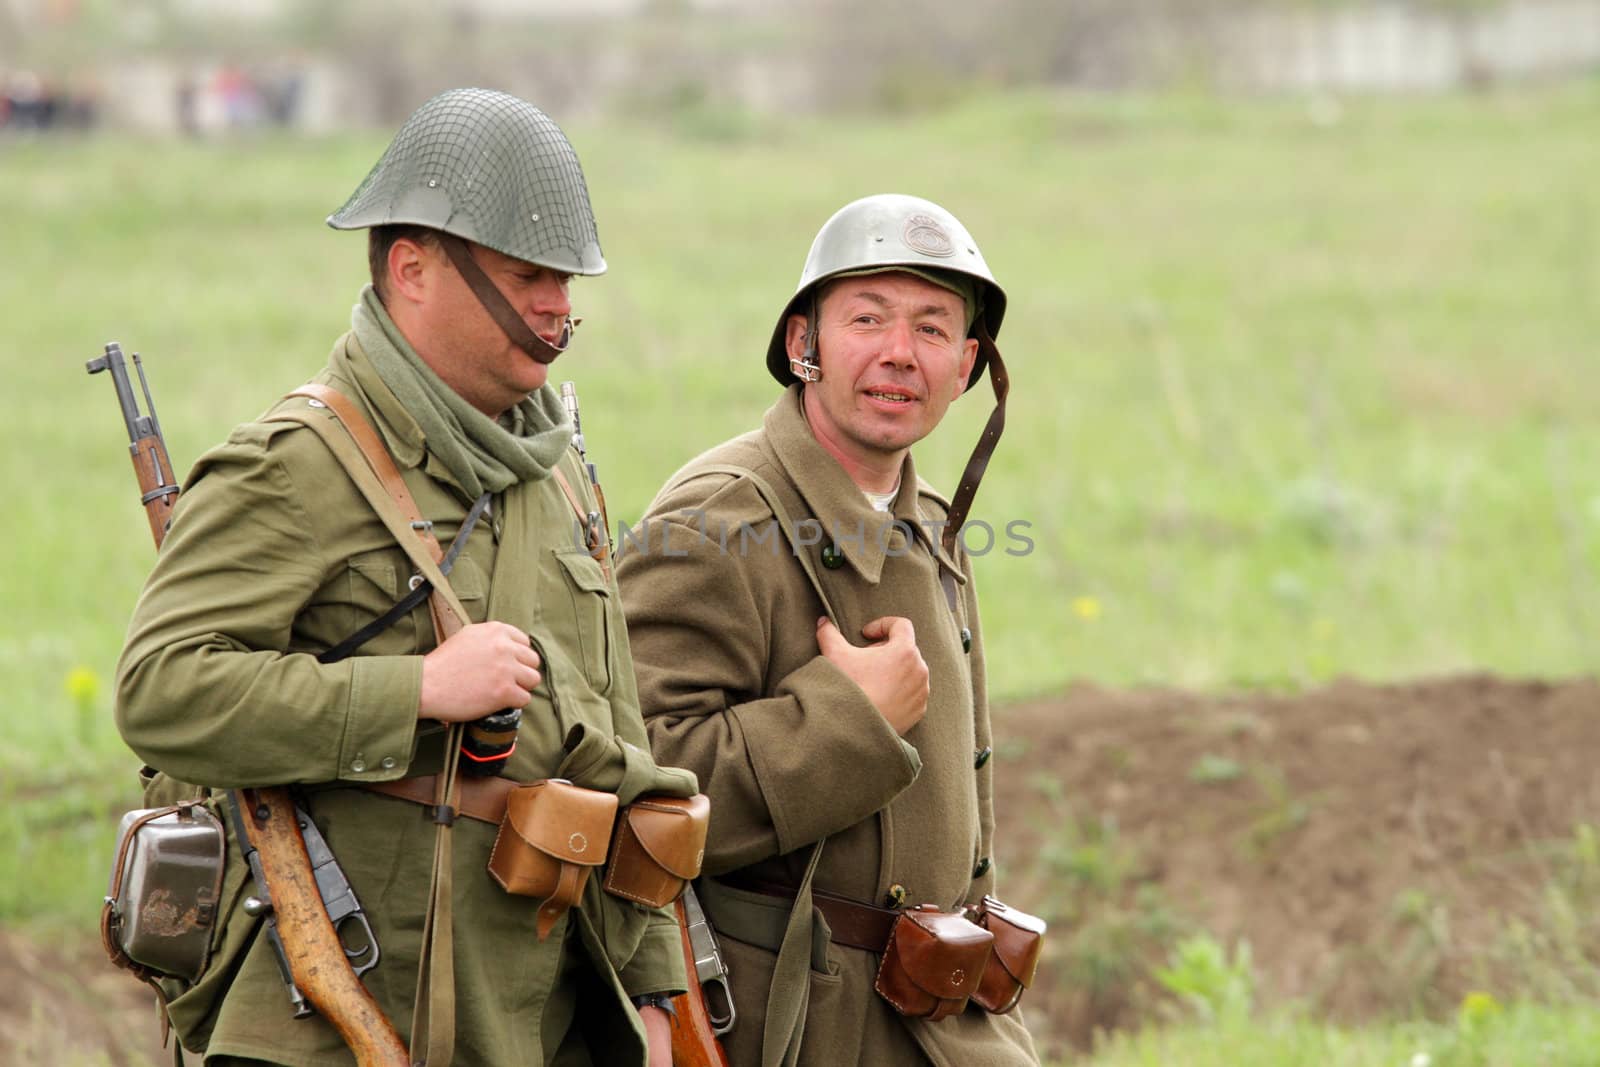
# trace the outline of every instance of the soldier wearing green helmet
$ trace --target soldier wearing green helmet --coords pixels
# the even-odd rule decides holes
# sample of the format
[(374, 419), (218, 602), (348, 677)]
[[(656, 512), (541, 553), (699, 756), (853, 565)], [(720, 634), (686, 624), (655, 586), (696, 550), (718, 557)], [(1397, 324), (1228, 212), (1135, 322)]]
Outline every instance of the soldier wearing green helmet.
[[(597, 874), (562, 909), (504, 890), (486, 870), (512, 785), (562, 778), (624, 806), (643, 793), (692, 796), (694, 775), (655, 764), (649, 752), (604, 546), (573, 544), (574, 518), (599, 509), (566, 406), (546, 378), (572, 337), (570, 278), (606, 270), (580, 162), (560, 128), (532, 104), (499, 92), (460, 88), (423, 103), (329, 226), (367, 230), (371, 276), (315, 385), (335, 391), (292, 394), (202, 457), (187, 480), (156, 567), (136, 608), (119, 672), (117, 717), (126, 741), (158, 774), (150, 802), (190, 781), (209, 787), (290, 784), (336, 856), (370, 921), (382, 958), (362, 980), (417, 1062), (448, 1064), (667, 1064), (671, 1047), (661, 997), (686, 988), (673, 912), (605, 893)], [(325, 1018), (295, 1019), (238, 856), (226, 871), (210, 965), (196, 982), (165, 980), (168, 1014), (182, 1045), (217, 1063), (338, 1064), (356, 1059)], [(489, 776), (468, 778), (457, 725), (519, 708), (516, 745)], [(414, 508), (410, 523), (388, 521), (350, 462), (358, 424), (370, 429), (365, 455), (382, 457)], [(442, 577), (428, 584), (407, 537), (428, 541)]]
[[(942, 206), (916, 197), (887, 193), (848, 203), (822, 226), (771, 335), (765, 365), (785, 390), (758, 429), (710, 450), (672, 476), (648, 510), (645, 548), (622, 555), (619, 573), (644, 712), (657, 759), (694, 770), (712, 798), (712, 821), (698, 897), (720, 937), (737, 1016), (724, 1042), (736, 1064), (1035, 1065), (1038, 1057), (1010, 997), (969, 1000), (954, 990), (933, 1009), (897, 987), (899, 924), (927, 918), (919, 904), (989, 923), (995, 889), (992, 742), (973, 566), (959, 533), (1003, 423), (1006, 374), (996, 343), (1007, 300), (967, 228)], [(910, 451), (988, 371), (997, 404), (952, 498), (919, 478)], [(1012, 926), (1030, 947), (1006, 958), (1022, 983), (1030, 981), (1042, 924), (1022, 914)], [(946, 968), (931, 984), (947, 983), (958, 968)]]

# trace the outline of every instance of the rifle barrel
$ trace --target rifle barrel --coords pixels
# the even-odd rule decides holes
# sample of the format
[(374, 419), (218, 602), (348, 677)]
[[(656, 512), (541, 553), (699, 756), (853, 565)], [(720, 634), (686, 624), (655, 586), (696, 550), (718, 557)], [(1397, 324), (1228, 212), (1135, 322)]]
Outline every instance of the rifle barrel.
[(125, 358), (118, 342), (110, 342), (105, 345), (105, 354), (86, 363), (87, 372), (92, 375), (104, 371), (110, 372), (118, 401), (130, 441), (137, 441), (141, 435), (140, 416), (127, 371)]
[(129, 439), (129, 451), (153, 538), (159, 550), (169, 526), (178, 486), (155, 413), (153, 401), (138, 355), (134, 354), (133, 359), (144, 394), (148, 415), (141, 415), (127, 368), (127, 362), (118, 342), (106, 344), (104, 354), (85, 363), (90, 375), (106, 371), (110, 373)]

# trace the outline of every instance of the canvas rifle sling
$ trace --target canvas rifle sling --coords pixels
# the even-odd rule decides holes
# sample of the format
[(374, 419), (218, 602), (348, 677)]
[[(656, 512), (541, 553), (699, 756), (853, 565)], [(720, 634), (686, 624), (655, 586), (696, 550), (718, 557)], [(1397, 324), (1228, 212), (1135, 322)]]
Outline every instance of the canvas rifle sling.
[[(438, 642), (442, 643), (464, 626), (469, 618), (440, 566), (445, 556), (376, 432), (362, 413), (339, 391), (319, 383), (310, 383), (286, 395), (305, 398), (334, 416), (331, 420), (296, 407), (270, 415), (267, 421), (291, 421), (310, 427), (322, 439), (432, 589), (428, 599)], [(434, 810), (437, 831), (409, 1048), (415, 1061), (431, 1067), (449, 1067), (453, 1053), (455, 1018), (451, 871), (452, 867), (452, 817), (456, 805), (458, 760), (447, 757), (442, 772), (437, 775)], [(458, 752), (462, 725), (450, 725), (445, 739), (445, 753)], [(346, 432), (334, 430), (335, 422)]]
[[(765, 1014), (761, 1067), (793, 1067), (797, 1062), (809, 996), (809, 971), (813, 921), (812, 885), (825, 838), (813, 845), (802, 880), (797, 888), (775, 963)], [(773, 484), (748, 468), (734, 464), (717, 464), (694, 468), (693, 477), (708, 474), (726, 474), (748, 480), (772, 512), (819, 599), (829, 620), (842, 630), (842, 623), (828, 596), (812, 556), (799, 541), (787, 507)]]

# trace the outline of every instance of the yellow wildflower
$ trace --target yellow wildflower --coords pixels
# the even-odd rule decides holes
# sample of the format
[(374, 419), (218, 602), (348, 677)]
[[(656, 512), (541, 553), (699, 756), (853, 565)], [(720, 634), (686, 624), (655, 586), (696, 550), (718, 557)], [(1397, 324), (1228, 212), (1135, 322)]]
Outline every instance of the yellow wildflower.
[(71, 699), (80, 706), (93, 704), (99, 696), (101, 685), (98, 675), (90, 668), (83, 666), (77, 666), (68, 673), (65, 680), (65, 689)]
[(1503, 1009), (1499, 1001), (1490, 993), (1482, 991), (1471, 991), (1464, 996), (1458, 1010), (1458, 1024), (1465, 1029), (1476, 1029), (1490, 1022), (1503, 1013)]

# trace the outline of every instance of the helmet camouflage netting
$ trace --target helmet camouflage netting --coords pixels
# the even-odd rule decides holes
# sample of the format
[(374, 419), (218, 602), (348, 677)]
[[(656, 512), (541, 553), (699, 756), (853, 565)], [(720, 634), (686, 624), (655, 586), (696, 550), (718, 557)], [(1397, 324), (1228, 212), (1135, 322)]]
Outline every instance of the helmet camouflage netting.
[(557, 124), (535, 106), (508, 94), (482, 89), (455, 89), (439, 94), (418, 108), (402, 127), (378, 162), (345, 204), (326, 221), (336, 229), (357, 229), (388, 224), (415, 224), (450, 233), (515, 258), (567, 273), (595, 275), (606, 271), (584, 177), (575, 151)]

